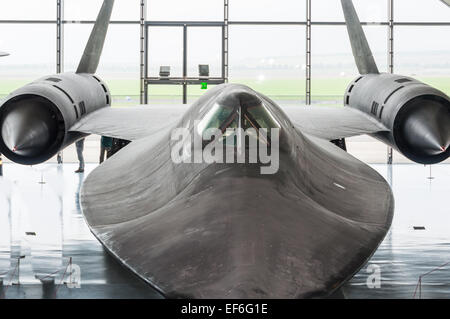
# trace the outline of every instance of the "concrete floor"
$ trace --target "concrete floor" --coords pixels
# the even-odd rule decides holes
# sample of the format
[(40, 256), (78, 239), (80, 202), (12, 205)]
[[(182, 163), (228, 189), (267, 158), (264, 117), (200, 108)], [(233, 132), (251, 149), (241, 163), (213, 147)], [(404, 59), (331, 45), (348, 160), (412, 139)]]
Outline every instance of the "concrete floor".
[[(66, 164), (62, 166), (48, 164), (31, 167), (4, 164), (4, 178), (0, 178), (0, 276), (4, 283), (0, 288), (0, 298), (162, 298), (159, 294), (141, 281), (111, 258), (91, 234), (80, 212), (78, 196), (83, 178), (97, 166), (89, 164), (85, 175), (75, 175), (76, 164)], [(431, 168), (418, 165), (403, 164), (394, 166), (372, 165), (392, 184), (396, 199), (396, 212), (392, 229), (372, 259), (342, 290), (346, 298), (412, 298), (420, 276), (450, 261), (450, 209), (447, 204), (450, 185), (450, 164), (433, 166), (431, 172), (434, 179), (428, 179)], [(421, 298), (450, 298), (450, 265), (423, 277), (421, 288)], [(380, 287), (371, 289), (367, 284), (368, 280), (376, 278), (380, 275)], [(64, 282), (81, 283), (81, 288), (69, 288)], [(17, 259), (24, 256), (20, 261), (20, 275), (18, 276)], [(413, 226), (423, 226), (426, 230), (414, 230)], [(73, 260), (73, 267), (67, 267), (71, 256)], [(77, 281), (79, 273), (82, 281)]]

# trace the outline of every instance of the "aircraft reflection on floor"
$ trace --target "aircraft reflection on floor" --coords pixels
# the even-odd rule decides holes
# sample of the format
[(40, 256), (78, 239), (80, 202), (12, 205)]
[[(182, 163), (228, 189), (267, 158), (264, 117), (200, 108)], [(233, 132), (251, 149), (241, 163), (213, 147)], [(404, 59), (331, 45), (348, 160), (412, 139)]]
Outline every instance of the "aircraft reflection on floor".
[[(96, 165), (88, 165), (86, 175), (73, 175), (74, 165), (42, 165), (30, 168), (10, 164), (5, 166), (5, 176), (0, 182), (0, 275), (5, 286), (0, 287), (0, 295), (11, 298), (160, 298), (159, 294), (138, 279), (109, 256), (91, 234), (82, 217), (78, 197), (83, 179)], [(450, 165), (433, 166), (433, 179), (429, 180), (429, 168), (418, 165), (374, 165), (373, 167), (386, 178), (393, 188), (396, 198), (396, 213), (391, 231), (369, 263), (342, 289), (346, 298), (412, 298), (419, 276), (450, 260), (450, 216), (446, 205), (441, 204), (447, 195), (450, 178)], [(422, 298), (442, 298), (450, 295), (450, 267), (444, 267), (422, 281)], [(69, 258), (73, 256), (73, 263), (81, 267), (81, 289), (70, 289), (58, 283), (68, 280), (67, 276), (62, 280)], [(381, 287), (370, 289), (367, 284), (376, 269), (380, 271)], [(43, 285), (37, 278), (43, 279), (52, 273), (56, 286)], [(414, 231), (413, 226), (424, 226), (426, 231)], [(18, 283), (20, 278), (21, 286), (4, 287), (10, 283)], [(17, 261), (20, 256), (26, 257), (20, 260), (20, 275), (17, 269)]]
[[(5, 278), (10, 270), (11, 266), (11, 248), (12, 244), (11, 231), (11, 211), (10, 192), (9, 185), (6, 185), (6, 181), (0, 178), (0, 187), (1, 191), (0, 196), (0, 206), (1, 210), (0, 217), (0, 278)], [(1, 281), (5, 280), (0, 279)]]
[[(366, 267), (359, 272), (343, 289), (346, 298), (412, 298), (420, 276), (450, 261), (450, 215), (447, 206), (443, 202), (448, 193), (450, 178), (450, 165), (438, 165), (432, 167), (432, 173), (435, 179), (429, 179), (431, 169), (418, 165), (373, 165), (375, 169), (387, 179), (393, 189), (396, 200), (396, 212), (391, 230)], [(450, 294), (450, 267), (446, 266), (433, 273), (422, 281), (422, 298), (448, 298)], [(367, 281), (372, 274), (370, 265), (378, 266), (381, 273), (381, 288), (368, 289)], [(414, 227), (424, 227), (426, 230), (414, 230)]]
[[(5, 165), (5, 176), (0, 182), (0, 278), (3, 278), (3, 287), (0, 287), (0, 297), (15, 298), (160, 298), (157, 294), (105, 253), (101, 245), (94, 239), (85, 223), (81, 213), (78, 197), (85, 175), (73, 175), (74, 165), (43, 165), (32, 167), (22, 167), (14, 165)], [(68, 282), (70, 278), (68, 263), (70, 257), (74, 258), (72, 268), (80, 266), (82, 282), (81, 289), (70, 289), (62, 283)], [(86, 175), (94, 169), (96, 165), (88, 165)], [(17, 268), (18, 260), (21, 268)], [(25, 259), (19, 259), (21, 255)], [(52, 281), (55, 285), (49, 285)]]

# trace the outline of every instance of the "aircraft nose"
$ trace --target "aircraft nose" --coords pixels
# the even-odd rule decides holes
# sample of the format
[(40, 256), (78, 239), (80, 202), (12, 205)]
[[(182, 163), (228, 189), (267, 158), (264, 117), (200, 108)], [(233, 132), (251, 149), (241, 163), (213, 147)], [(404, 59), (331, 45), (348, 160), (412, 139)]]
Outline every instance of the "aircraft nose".
[(4, 117), (1, 128), (1, 136), (7, 148), (12, 152), (21, 156), (30, 157), (40, 155), (48, 146), (51, 142), (51, 127), (52, 119), (44, 110), (31, 104), (21, 105), (10, 110)]
[(427, 101), (427, 105), (423, 105), (417, 108), (409, 115), (405, 122), (404, 131), (405, 138), (410, 146), (427, 155), (434, 156), (446, 152), (450, 144), (450, 113), (447, 107), (435, 101)]

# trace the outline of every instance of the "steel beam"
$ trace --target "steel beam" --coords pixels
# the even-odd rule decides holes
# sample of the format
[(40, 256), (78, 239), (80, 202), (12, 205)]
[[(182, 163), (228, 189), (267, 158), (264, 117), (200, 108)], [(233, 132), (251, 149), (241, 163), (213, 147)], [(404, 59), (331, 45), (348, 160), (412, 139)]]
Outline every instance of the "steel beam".
[[(57, 20), (0, 20), (0, 24), (55, 24)], [(76, 20), (64, 20), (63, 19), (62, 24), (95, 24), (95, 20), (84, 20), (80, 21)], [(136, 25), (140, 24), (140, 21), (134, 21), (128, 20), (130, 21), (111, 21), (110, 24), (136, 24)]]
[[(146, 24), (153, 26), (181, 26), (186, 24), (190, 27), (224, 26), (224, 22), (206, 22), (184, 21), (147, 21)], [(307, 24), (307, 22), (297, 21), (229, 21), (228, 25), (294, 25), (303, 26)], [(413, 21), (409, 22), (394, 22), (393, 26), (450, 26), (450, 22), (441, 21), (439, 22), (418, 22)], [(55, 24), (57, 20), (0, 20), (0, 24)], [(336, 22), (312, 21), (310, 25), (335, 26), (345, 26), (345, 22)], [(61, 24), (94, 24), (95, 20), (63, 20)], [(125, 21), (111, 21), (110, 24), (129, 25), (140, 25), (140, 21), (129, 20)], [(361, 22), (361, 25), (368, 26), (388, 26), (389, 22)]]
[[(183, 78), (187, 78), (187, 24), (183, 25)], [(183, 85), (183, 104), (187, 104), (187, 83), (184, 82)]]
[(147, 13), (147, 0), (141, 0), (140, 5), (140, 104), (146, 104), (147, 97), (146, 96), (146, 86), (145, 79), (147, 76), (148, 65), (147, 64), (147, 29), (146, 25)]
[(168, 26), (180, 27), (184, 26), (191, 27), (219, 27), (224, 26), (224, 22), (222, 21), (199, 21), (201, 22), (195, 21), (148, 21), (145, 23), (149, 26), (159, 26), (170, 27)]
[(311, 105), (311, 64), (312, 60), (311, 51), (311, 37), (312, 31), (311, 33), (312, 28), (311, 23), (311, 0), (306, 0), (306, 96), (305, 94), (306, 100), (306, 105)]
[(213, 78), (179, 77), (164, 78), (154, 77), (150, 77), (146, 79), (145, 80), (148, 86), (149, 85), (199, 85), (205, 82), (209, 84), (215, 85), (224, 83), (224, 79), (222, 78)]
[(224, 0), (224, 24), (222, 29), (223, 33), (223, 37), (222, 38), (223, 42), (222, 47), (222, 79), (223, 77), (225, 83), (229, 82), (228, 81), (229, 71), (229, 0)]
[(57, 57), (56, 66), (56, 72), (59, 73), (63, 73), (64, 71), (64, 35), (64, 25), (62, 22), (64, 19), (64, 0), (57, 0), (57, 18), (56, 22), (57, 34), (56, 32), (57, 38), (57, 44), (56, 46), (57, 50), (57, 54), (56, 59)]
[[(394, 73), (394, 1), (392, 0), (387, 0), (388, 4), (388, 63), (389, 73)], [(392, 147), (388, 147), (387, 154), (387, 164), (392, 166), (393, 162), (393, 149)]]
[[(145, 66), (144, 71), (145, 78), (148, 78), (148, 73), (149, 65), (148, 61), (149, 61), (148, 55), (149, 49), (149, 30), (148, 26), (145, 26), (145, 57), (144, 62)], [(144, 104), (148, 104), (148, 84), (147, 86), (144, 82)]]
[[(57, 15), (56, 24), (56, 30), (57, 28), (56, 35), (57, 35), (56, 42), (57, 40), (56, 46), (57, 50), (56, 55), (56, 73), (64, 73), (64, 24), (62, 23), (64, 19), (64, 0), (57, 0), (57, 8), (56, 17)], [(58, 164), (63, 164), (63, 151), (59, 151), (57, 155), (57, 160)]]

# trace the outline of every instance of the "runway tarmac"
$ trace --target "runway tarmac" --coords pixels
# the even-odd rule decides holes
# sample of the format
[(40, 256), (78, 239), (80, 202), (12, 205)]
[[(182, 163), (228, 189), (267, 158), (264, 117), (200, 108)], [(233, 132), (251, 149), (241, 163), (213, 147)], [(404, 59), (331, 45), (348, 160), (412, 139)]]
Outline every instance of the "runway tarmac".
[[(80, 298), (163, 298), (159, 294), (110, 257), (89, 231), (80, 212), (78, 196), (83, 178), (97, 166), (89, 163), (85, 175), (76, 175), (72, 172), (77, 168), (75, 164), (46, 164), (33, 167), (25, 167), (12, 164), (4, 164), (4, 178), (0, 178), (0, 278), (4, 278), (0, 290), (0, 298), (14, 299), (57, 298), (63, 299)], [(346, 298), (413, 298), (415, 292), (415, 298), (450, 298), (450, 263), (439, 269), (435, 268), (450, 262), (450, 209), (447, 202), (450, 186), (450, 164), (432, 166), (430, 179), (430, 167), (410, 164), (398, 164), (391, 166), (377, 164), (372, 166), (392, 183), (396, 202), (396, 211), (392, 228), (385, 240), (369, 262), (341, 291)], [(422, 284), (417, 286), (420, 275), (436, 270), (422, 278)], [(20, 267), (16, 266), (20, 259)]]

